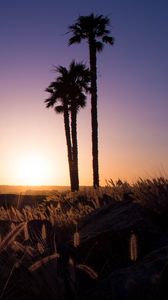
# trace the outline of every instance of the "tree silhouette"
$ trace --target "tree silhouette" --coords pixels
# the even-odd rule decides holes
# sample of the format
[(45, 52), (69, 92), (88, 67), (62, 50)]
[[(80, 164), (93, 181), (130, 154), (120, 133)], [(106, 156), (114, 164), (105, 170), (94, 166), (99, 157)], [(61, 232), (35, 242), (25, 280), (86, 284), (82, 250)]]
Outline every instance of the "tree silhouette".
[(107, 28), (110, 24), (109, 18), (105, 17), (101, 15), (94, 15), (93, 13), (87, 16), (80, 16), (73, 25), (69, 26), (69, 32), (72, 33), (72, 37), (69, 40), (69, 45), (76, 43), (80, 43), (83, 39), (87, 40), (89, 47), (90, 70), (91, 72), (91, 111), (92, 133), (92, 147), (93, 169), (93, 184), (94, 188), (99, 187), (99, 175), (98, 152), (98, 129), (97, 106), (97, 60), (96, 53), (103, 51), (104, 44), (108, 44), (113, 45), (114, 41), (113, 37), (109, 36), (110, 31)]
[(63, 113), (64, 119), (64, 123), (65, 133), (67, 146), (69, 169), (70, 177), (71, 191), (79, 190), (78, 160), (78, 154), (77, 131), (77, 114), (80, 108), (85, 107), (86, 103), (86, 94), (90, 89), (90, 73), (88, 68), (86, 68), (84, 64), (80, 63), (75, 63), (75, 61), (72, 61), (68, 69), (62, 66), (56, 67), (56, 71), (59, 75), (56, 80), (52, 82), (46, 90), (48, 92), (51, 94), (49, 98), (45, 100), (46, 106), (48, 108), (54, 106), (56, 113)]

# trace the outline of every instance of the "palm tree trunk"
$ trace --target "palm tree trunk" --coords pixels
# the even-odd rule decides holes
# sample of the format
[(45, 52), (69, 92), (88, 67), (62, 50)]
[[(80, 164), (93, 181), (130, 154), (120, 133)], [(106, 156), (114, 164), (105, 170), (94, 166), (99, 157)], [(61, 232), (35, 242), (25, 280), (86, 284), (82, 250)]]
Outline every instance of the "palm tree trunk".
[(76, 103), (74, 103), (72, 104), (71, 113), (71, 124), (72, 142), (72, 147), (73, 165), (72, 167), (73, 173), (74, 187), (77, 192), (79, 189), (79, 182), (78, 165), (78, 152), (77, 135), (77, 114)]
[(74, 184), (72, 166), (73, 165), (72, 160), (72, 146), (70, 130), (69, 119), (69, 114), (67, 105), (64, 105), (64, 121), (65, 133), (67, 146), (68, 158), (69, 169), (70, 179), (71, 191), (74, 191)]
[(90, 37), (89, 42), (90, 61), (91, 81), (91, 116), (92, 136), (92, 156), (93, 162), (92, 160), (93, 168), (93, 187), (95, 188), (99, 187), (99, 173), (98, 154), (98, 127), (97, 108), (97, 76), (96, 57), (96, 51), (95, 42), (93, 37)]

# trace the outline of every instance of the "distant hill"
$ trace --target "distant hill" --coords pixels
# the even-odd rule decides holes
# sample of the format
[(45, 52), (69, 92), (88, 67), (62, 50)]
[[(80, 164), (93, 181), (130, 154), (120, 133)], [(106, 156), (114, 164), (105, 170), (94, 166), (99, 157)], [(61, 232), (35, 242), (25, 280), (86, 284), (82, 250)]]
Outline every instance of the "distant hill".
[(42, 195), (48, 194), (48, 192), (54, 191), (58, 191), (60, 192), (70, 190), (70, 187), (68, 186), (18, 186), (4, 185), (0, 185), (0, 194), (19, 194), (21, 193), (29, 195), (39, 195), (44, 194)]

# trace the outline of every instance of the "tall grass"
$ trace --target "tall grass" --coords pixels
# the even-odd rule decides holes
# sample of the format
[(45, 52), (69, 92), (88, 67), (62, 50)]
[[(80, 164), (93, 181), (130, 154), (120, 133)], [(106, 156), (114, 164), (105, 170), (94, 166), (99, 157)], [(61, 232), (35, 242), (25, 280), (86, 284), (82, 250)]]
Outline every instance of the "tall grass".
[(45, 197), (43, 202), (38, 204), (34, 207), (30, 206), (26, 206), (20, 210), (15, 207), (6, 208), (4, 207), (0, 207), (0, 220), (10, 220), (16, 222), (27, 222), (34, 219), (41, 220), (48, 220), (54, 225), (77, 224), (82, 218), (103, 205), (111, 203), (114, 201), (121, 201), (125, 199), (125, 195), (131, 195), (132, 200), (157, 213), (163, 213), (168, 207), (168, 179), (163, 177), (148, 179), (140, 179), (136, 182), (132, 184), (125, 181), (118, 180), (115, 182), (111, 179), (106, 182), (106, 186), (98, 189), (86, 188), (78, 192), (57, 192), (51, 193), (46, 197)]
[[(1, 300), (6, 292), (15, 272), (19, 269), (24, 267), (30, 274), (35, 274), (41, 269), (44, 273), (48, 266), (54, 265), (53, 276), (57, 276), (64, 286), (64, 290), (69, 288), (73, 291), (75, 300), (77, 284), (77, 271), (85, 272), (91, 279), (96, 280), (99, 275), (90, 267), (82, 263), (76, 263), (73, 256), (80, 246), (80, 233), (78, 230), (78, 223), (86, 216), (105, 205), (112, 205), (118, 201), (128, 200), (138, 203), (152, 213), (158, 216), (162, 219), (162, 217), (168, 218), (168, 178), (159, 177), (151, 179), (140, 179), (135, 183), (131, 184), (125, 181), (118, 180), (115, 182), (111, 179), (106, 182), (106, 186), (95, 190), (87, 187), (79, 192), (50, 193), (42, 202), (38, 203), (34, 206), (26, 206), (21, 209), (14, 207), (0, 207), (0, 275), (2, 279), (0, 286)], [(130, 252), (131, 260), (136, 261), (138, 255), (137, 250), (137, 242), (136, 237), (133, 233), (130, 239)], [(57, 233), (63, 241), (62, 245), (56, 239)], [(32, 235), (31, 230), (36, 231), (36, 234)], [(51, 281), (47, 279), (48, 285)], [(64, 267), (64, 271), (59, 270)], [(53, 290), (51, 285), (49, 289)], [(50, 236), (50, 228), (52, 233)]]

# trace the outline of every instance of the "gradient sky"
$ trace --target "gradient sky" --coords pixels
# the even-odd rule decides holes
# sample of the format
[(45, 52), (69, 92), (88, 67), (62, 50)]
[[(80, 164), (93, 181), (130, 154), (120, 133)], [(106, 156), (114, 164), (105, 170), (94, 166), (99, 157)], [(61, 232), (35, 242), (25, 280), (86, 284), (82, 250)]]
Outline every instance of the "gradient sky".
[[(168, 174), (168, 137), (167, 133), (168, 121), (168, 0), (103, 0), (68, 1), (44, 0), (0, 0), (0, 184), (28, 184), (65, 185), (69, 184), (69, 179), (65, 138), (64, 134), (63, 119), (61, 115), (56, 115), (52, 109), (47, 110), (43, 102), (48, 95), (44, 90), (57, 75), (53, 72), (53, 65), (68, 66), (72, 59), (85, 62), (88, 66), (88, 50), (86, 42), (68, 47), (67, 28), (76, 20), (79, 15), (86, 15), (92, 13), (107, 15), (111, 20), (111, 34), (116, 38), (114, 47), (106, 46), (103, 52), (98, 55), (98, 98), (100, 178), (102, 186), (110, 178), (115, 180), (119, 178), (133, 181), (140, 177), (148, 177)], [(78, 129), (80, 185), (92, 185), (90, 106), (89, 98), (87, 108), (79, 113)], [(40, 169), (41, 176), (39, 182), (26, 179), (27, 165), (34, 164), (34, 173)]]

